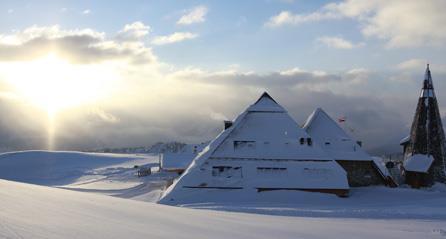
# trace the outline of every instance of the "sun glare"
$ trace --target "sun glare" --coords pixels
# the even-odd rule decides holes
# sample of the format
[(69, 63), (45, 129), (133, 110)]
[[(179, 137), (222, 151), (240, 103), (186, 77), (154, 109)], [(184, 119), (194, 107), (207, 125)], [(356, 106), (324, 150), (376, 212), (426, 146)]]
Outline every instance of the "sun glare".
[(49, 115), (53, 115), (62, 109), (93, 101), (105, 94), (110, 82), (115, 78), (110, 69), (104, 69), (104, 67), (99, 65), (74, 65), (54, 54), (49, 54), (45, 57), (37, 60), (26, 62), (14, 63), (9, 70), (10, 72), (8, 79), (11, 84), (15, 87), (18, 93), (37, 106), (47, 111)]
[(2, 65), (2, 71), (7, 82), (15, 89), (15, 93), (22, 99), (39, 108), (46, 111), (48, 116), (46, 120), (48, 125), (48, 149), (54, 147), (54, 134), (56, 130), (57, 117), (62, 110), (69, 108), (91, 103), (101, 98), (110, 94), (113, 90), (113, 84), (117, 78), (112, 66), (104, 64), (72, 64), (52, 53), (44, 57), (33, 61), (8, 63), (7, 65)]

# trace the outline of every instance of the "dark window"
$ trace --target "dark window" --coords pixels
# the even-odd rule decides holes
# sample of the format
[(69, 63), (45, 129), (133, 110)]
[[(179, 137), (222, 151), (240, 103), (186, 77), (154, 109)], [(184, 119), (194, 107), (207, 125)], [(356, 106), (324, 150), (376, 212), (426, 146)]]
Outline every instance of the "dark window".
[(305, 139), (304, 138), (300, 138), (300, 143), (302, 146), (305, 142)]
[(310, 146), (312, 146), (312, 139), (311, 138), (307, 138), (307, 144)]
[(234, 141), (234, 149), (237, 150), (252, 150), (256, 148), (256, 142), (254, 141)]

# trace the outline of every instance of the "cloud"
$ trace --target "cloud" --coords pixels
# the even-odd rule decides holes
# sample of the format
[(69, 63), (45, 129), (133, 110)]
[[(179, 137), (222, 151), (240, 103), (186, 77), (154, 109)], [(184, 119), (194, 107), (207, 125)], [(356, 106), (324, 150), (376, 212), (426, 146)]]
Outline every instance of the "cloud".
[(446, 28), (442, 27), (446, 19), (446, 15), (442, 13), (446, 6), (446, 2), (441, 0), (411, 1), (400, 0), (388, 1), (379, 1), (346, 0), (339, 3), (330, 3), (313, 12), (304, 14), (294, 14), (288, 11), (284, 11), (275, 16), (273, 16), (264, 24), (271, 27), (277, 27), (285, 25), (297, 25), (309, 22), (337, 19), (349, 18), (358, 21), (361, 32), (364, 36), (380, 39), (386, 41), (386, 46), (390, 48), (412, 47), (425, 46), (442, 46), (446, 38)]
[(157, 45), (163, 45), (175, 43), (196, 38), (198, 35), (193, 33), (187, 32), (175, 32), (175, 33), (165, 36), (156, 36), (151, 42), (152, 44)]
[(124, 26), (125, 28), (118, 32), (116, 38), (107, 38), (105, 33), (86, 28), (70, 30), (61, 29), (59, 25), (41, 27), (37, 26), (33, 26), (20, 31), (5, 35), (0, 35), (0, 61), (19, 61), (30, 60), (45, 56), (50, 52), (60, 55), (72, 62), (77, 63), (88, 63), (115, 60), (126, 60), (135, 63), (152, 63), (156, 62), (156, 58), (153, 54), (151, 49), (144, 45), (143, 41), (136, 40), (148, 33), (148, 27), (139, 22)]
[(7, 12), (9, 14), (11, 14), (15, 11), (12, 9), (8, 9)]
[(91, 11), (90, 9), (86, 9), (80, 13), (84, 14), (82, 15), (88, 15), (92, 12)]
[(405, 71), (410, 71), (415, 70), (419, 71), (426, 67), (427, 62), (426, 60), (415, 58), (417, 59), (410, 59), (400, 63), (397, 65), (397, 69)]
[[(402, 70), (395, 67), (395, 71), (387, 74), (359, 68), (335, 72), (302, 69), (297, 67), (264, 73), (240, 71), (243, 67), (226, 70), (207, 70), (191, 67), (178, 69), (166, 63), (158, 63), (156, 55), (143, 43), (151, 30), (147, 25), (136, 22), (125, 26), (112, 37), (94, 29), (63, 29), (57, 26), (33, 27), (0, 36), (0, 113), (0, 145), (5, 149), (11, 150), (45, 148), (47, 137), (47, 112), (35, 107), (28, 101), (15, 94), (14, 88), (4, 80), (6, 69), (2, 65), (17, 60), (23, 61), (32, 60), (39, 54), (43, 55), (52, 50), (59, 51), (81, 67), (103, 65), (106, 72), (113, 71), (119, 76), (114, 83), (112, 92), (95, 101), (61, 110), (56, 117), (56, 131), (55, 135), (56, 149), (65, 150), (80, 150), (105, 147), (146, 146), (159, 141), (177, 140), (190, 143), (210, 140), (223, 129), (222, 119), (232, 119), (256, 100), (263, 91), (267, 91), (286, 108), (294, 119), (301, 125), (316, 107), (322, 107), (334, 117), (346, 116), (355, 137), (363, 141), (367, 150), (385, 147), (390, 151), (399, 151), (399, 139), (408, 133), (420, 87), (424, 69), (405, 75), (410, 79), (404, 85), (391, 79)], [(97, 74), (103, 81), (93, 88), (92, 81), (86, 80), (86, 90), (102, 93), (110, 78), (107, 74)], [(440, 80), (436, 85), (437, 92), (446, 92), (446, 86)], [(436, 79), (445, 78), (445, 74), (433, 70)], [(133, 62), (147, 58), (152, 60), (137, 65)], [(113, 61), (113, 65), (104, 64), (103, 61)], [(439, 98), (440, 107), (446, 103)], [(80, 90), (79, 94), (86, 94)]]
[(150, 26), (146, 25), (144, 25), (144, 23), (138, 21), (130, 24), (126, 24), (122, 30), (118, 32), (116, 38), (120, 40), (129, 41), (139, 41), (150, 33)]
[(351, 49), (360, 47), (364, 46), (364, 43), (356, 43), (356, 44), (349, 41), (340, 37), (335, 37), (323, 36), (325, 37), (320, 37), (316, 39), (316, 43), (317, 42), (321, 43), (328, 47), (332, 48), (341, 49)]
[(294, 14), (288, 11), (283, 11), (276, 15), (271, 17), (265, 24), (265, 26), (272, 27), (279, 27), (285, 25), (297, 25), (309, 22), (312, 22), (333, 19), (338, 19), (343, 17), (336, 12), (329, 10), (325, 7), (318, 11), (306, 14)]
[(208, 10), (206, 6), (197, 6), (189, 11), (188, 13), (180, 17), (180, 18), (177, 22), (178, 25), (190, 25), (196, 23), (200, 23), (205, 21), (205, 17), (208, 11)]

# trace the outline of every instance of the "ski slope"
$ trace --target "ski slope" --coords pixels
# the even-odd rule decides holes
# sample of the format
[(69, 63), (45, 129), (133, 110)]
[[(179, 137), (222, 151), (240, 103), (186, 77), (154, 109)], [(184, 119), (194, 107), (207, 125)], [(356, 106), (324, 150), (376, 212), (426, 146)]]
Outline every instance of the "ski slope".
[(361, 238), (365, 239), (388, 238), (444, 238), (446, 234), (446, 222), (441, 220), (368, 219), (346, 218), (318, 218), (277, 216), (189, 209), (162, 205), (95, 194), (0, 180), (0, 238), (157, 238), (234, 238), (304, 238), (308, 239), (325, 238)]

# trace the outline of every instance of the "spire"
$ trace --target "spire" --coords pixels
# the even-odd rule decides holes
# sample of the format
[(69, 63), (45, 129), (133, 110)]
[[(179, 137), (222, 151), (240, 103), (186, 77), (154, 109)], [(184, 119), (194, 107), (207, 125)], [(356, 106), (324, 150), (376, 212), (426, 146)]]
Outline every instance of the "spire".
[[(410, 157), (419, 154), (434, 158), (432, 166), (429, 170), (428, 175), (424, 180), (423, 184), (428, 185), (432, 185), (434, 181), (446, 182), (446, 163), (446, 147), (445, 149), (446, 142), (437, 100), (435, 96), (431, 73), (429, 68), (429, 64), (427, 64), (422, 90), (420, 95), (411, 129), (410, 138), (410, 143), (405, 150), (405, 159), (410, 161)], [(405, 179), (409, 184), (413, 184), (411, 177)]]
[(431, 73), (429, 68), (429, 64), (427, 64), (425, 75), (423, 83), (422, 92), (421, 90), (420, 98), (435, 98), (435, 96), (433, 84)]

